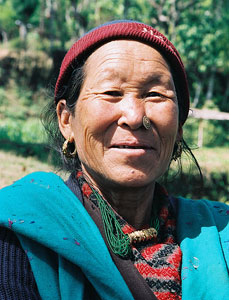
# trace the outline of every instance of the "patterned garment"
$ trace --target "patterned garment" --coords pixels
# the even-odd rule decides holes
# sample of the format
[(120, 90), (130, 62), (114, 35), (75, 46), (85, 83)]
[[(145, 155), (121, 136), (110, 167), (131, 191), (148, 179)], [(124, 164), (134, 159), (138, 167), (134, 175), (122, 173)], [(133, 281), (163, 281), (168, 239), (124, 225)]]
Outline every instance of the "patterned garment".
[[(166, 191), (157, 184), (155, 191), (155, 202), (163, 203), (159, 209), (159, 216), (160, 228), (156, 239), (136, 244), (132, 247), (132, 251), (131, 260), (141, 275), (146, 281), (156, 297), (160, 300), (181, 299), (181, 278), (180, 274), (182, 253), (179, 246), (176, 242), (175, 233), (175, 216)], [(83, 176), (83, 172), (79, 171), (76, 176), (80, 186), (83, 196), (91, 201), (98, 207), (97, 199)], [(124, 233), (130, 233), (136, 230), (130, 225), (120, 216), (114, 211)]]

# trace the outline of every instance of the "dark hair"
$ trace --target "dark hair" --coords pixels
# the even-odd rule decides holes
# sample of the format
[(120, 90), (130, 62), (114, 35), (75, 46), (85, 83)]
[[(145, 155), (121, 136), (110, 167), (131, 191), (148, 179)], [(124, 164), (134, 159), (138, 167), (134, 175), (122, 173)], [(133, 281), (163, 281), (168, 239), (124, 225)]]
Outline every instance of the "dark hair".
[[(42, 122), (45, 128), (48, 138), (49, 144), (55, 152), (54, 159), (55, 157), (55, 163), (59, 166), (61, 170), (66, 171), (71, 173), (76, 170), (81, 169), (80, 161), (77, 155), (73, 158), (70, 158), (63, 155), (62, 151), (62, 147), (65, 140), (61, 133), (59, 129), (58, 120), (56, 112), (56, 104), (52, 98), (49, 103), (44, 109), (42, 115)], [(85, 77), (84, 66), (84, 62), (82, 62), (81, 65), (77, 65), (72, 73), (67, 85), (63, 86), (61, 90), (58, 95), (58, 99), (65, 99), (66, 101), (67, 108), (73, 116), (75, 112), (75, 108), (81, 89)], [(189, 156), (196, 166), (199, 172), (202, 183), (202, 173), (199, 165), (192, 151), (183, 138), (181, 140), (183, 152)], [(179, 123), (183, 118), (183, 107), (179, 105)], [(182, 173), (182, 167), (181, 160), (182, 159), (178, 158), (178, 173)], [(73, 152), (75, 147), (72, 143), (70, 151)], [(177, 144), (175, 144), (173, 153), (177, 151)]]
[[(61, 170), (71, 172), (74, 170), (80, 169), (80, 161), (77, 154), (74, 158), (68, 158), (62, 154), (62, 147), (65, 139), (59, 129), (57, 113), (56, 112), (56, 104), (52, 97), (49, 103), (44, 107), (41, 118), (44, 127), (46, 131), (50, 149), (53, 151), (55, 163)], [(77, 102), (83, 82), (84, 78), (84, 63), (80, 64), (82, 65), (76, 67), (72, 73), (67, 85), (63, 86), (63, 87), (59, 94), (59, 99), (65, 99), (66, 101), (67, 108), (73, 116), (75, 112), (75, 107)], [(69, 147), (75, 147), (74, 144)]]

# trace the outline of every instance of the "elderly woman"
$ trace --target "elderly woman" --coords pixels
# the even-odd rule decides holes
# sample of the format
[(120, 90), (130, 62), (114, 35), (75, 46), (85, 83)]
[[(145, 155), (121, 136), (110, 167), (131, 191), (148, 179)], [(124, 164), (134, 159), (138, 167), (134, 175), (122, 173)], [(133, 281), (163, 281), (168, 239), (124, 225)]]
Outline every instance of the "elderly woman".
[(55, 90), (55, 98), (48, 110), (49, 131), (57, 149), (61, 147), (64, 166), (72, 173), (66, 182), (53, 173), (33, 173), (2, 190), (0, 219), (1, 227), (0, 299), (174, 299), (226, 299), (229, 294), (227, 262), (229, 258), (227, 221), (229, 212), (225, 204), (202, 200), (196, 201), (169, 196), (157, 181), (167, 170), (172, 160), (180, 158), (184, 142), (181, 131), (189, 110), (189, 95), (185, 71), (180, 57), (176, 49), (161, 33), (149, 26), (135, 21), (116, 21), (97, 27), (78, 40), (66, 54), (61, 67)]

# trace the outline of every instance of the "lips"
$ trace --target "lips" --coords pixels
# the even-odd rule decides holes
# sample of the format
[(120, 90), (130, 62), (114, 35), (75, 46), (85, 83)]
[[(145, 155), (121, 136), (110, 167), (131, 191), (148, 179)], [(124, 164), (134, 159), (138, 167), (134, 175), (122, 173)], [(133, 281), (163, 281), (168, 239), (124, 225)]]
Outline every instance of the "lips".
[(125, 149), (152, 149), (152, 147), (143, 145), (136, 146), (126, 145), (114, 145), (110, 148)]
[(135, 140), (130, 140), (126, 139), (126, 140), (113, 141), (110, 146), (109, 148), (118, 149), (123, 149), (136, 150), (140, 149), (141, 150), (151, 150), (154, 148), (152, 144), (152, 141), (146, 140), (139, 140), (133, 139)]

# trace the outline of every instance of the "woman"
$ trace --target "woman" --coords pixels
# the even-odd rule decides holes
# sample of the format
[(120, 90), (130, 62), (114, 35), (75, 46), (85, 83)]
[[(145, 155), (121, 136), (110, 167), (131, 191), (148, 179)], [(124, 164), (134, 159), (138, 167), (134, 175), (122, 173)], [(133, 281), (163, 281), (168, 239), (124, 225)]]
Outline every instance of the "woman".
[(156, 181), (167, 171), (172, 159), (177, 160), (181, 155), (183, 142), (182, 127), (187, 117), (189, 108), (189, 95), (185, 71), (177, 50), (162, 34), (149, 26), (135, 21), (116, 21), (96, 28), (77, 41), (68, 52), (63, 60), (55, 90), (55, 102), (50, 105), (48, 112), (49, 131), (56, 144), (56, 148), (61, 147), (64, 166), (72, 173), (66, 183), (53, 173), (33, 173), (1, 191), (1, 243), (2, 247), (1, 284), (1, 299), (106, 299), (182, 299), (225, 299), (229, 292), (227, 267), (228, 257), (227, 221), (229, 212), (226, 205), (205, 200), (195, 201), (168, 196), (166, 192)]

